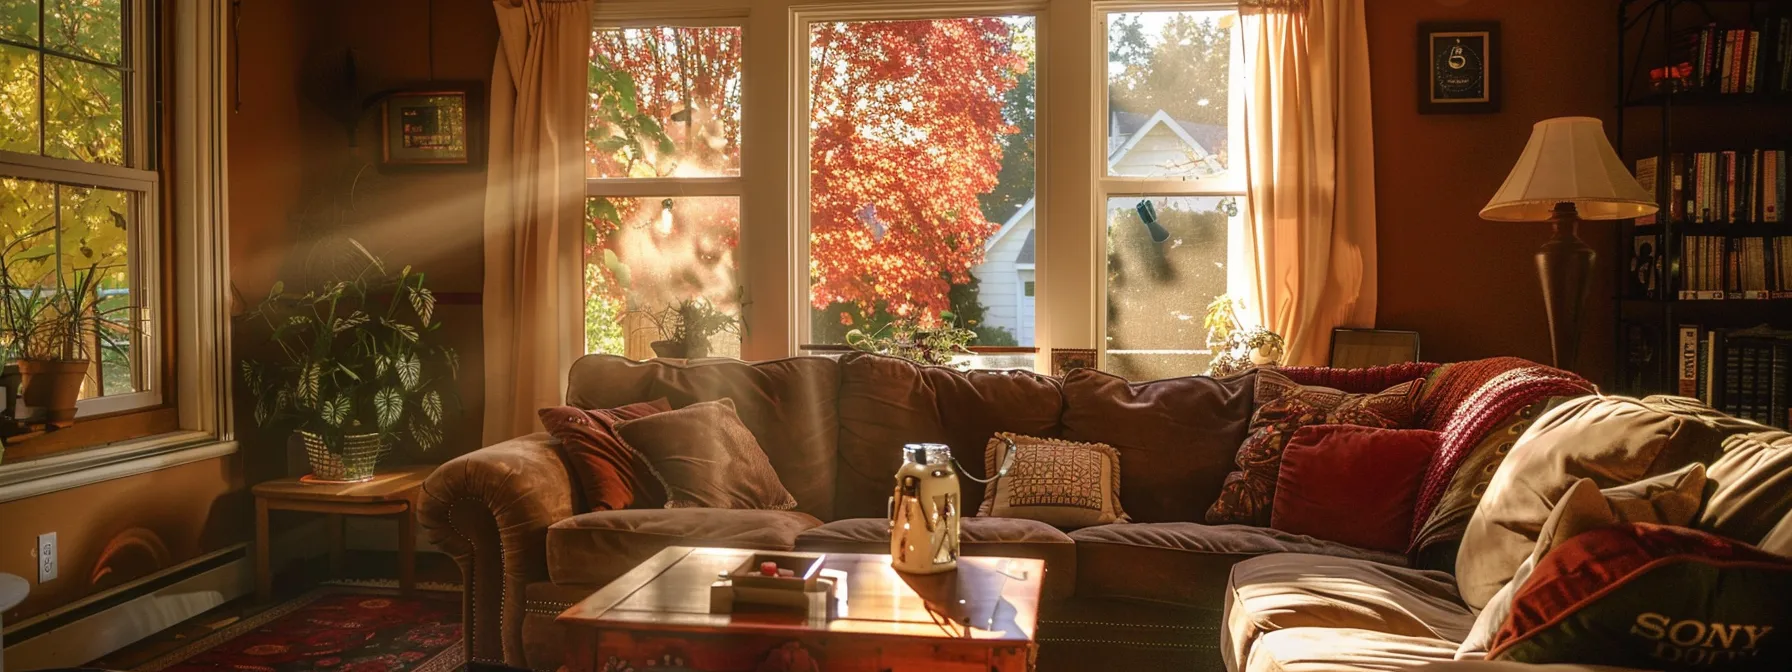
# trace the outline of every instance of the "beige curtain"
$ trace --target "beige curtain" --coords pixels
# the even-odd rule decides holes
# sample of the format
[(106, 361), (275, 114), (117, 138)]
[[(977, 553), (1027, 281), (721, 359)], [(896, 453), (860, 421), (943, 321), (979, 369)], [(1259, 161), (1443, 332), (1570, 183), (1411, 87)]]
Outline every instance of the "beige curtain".
[(580, 241), (584, 193), (584, 119), (591, 13), (589, 0), (495, 0), (501, 37), (491, 83), (490, 144), (484, 242), (484, 342), (485, 390), (484, 440), (487, 445), (539, 430), (536, 409), (563, 403), (565, 379), (583, 344)]
[(1251, 89), (1245, 112), (1245, 147), (1248, 183), (1246, 258), (1252, 264), (1247, 302), (1261, 324), (1286, 338), (1289, 365), (1325, 365), (1331, 331), (1337, 327), (1372, 327), (1375, 319), (1377, 292), (1376, 243), (1370, 86), (1364, 0), (1244, 0), (1241, 9), (1241, 40)]

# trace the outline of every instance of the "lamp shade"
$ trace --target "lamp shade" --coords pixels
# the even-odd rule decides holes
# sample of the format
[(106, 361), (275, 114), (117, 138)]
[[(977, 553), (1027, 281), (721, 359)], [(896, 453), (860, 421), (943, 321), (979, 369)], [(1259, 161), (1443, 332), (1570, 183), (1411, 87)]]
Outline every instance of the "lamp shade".
[(1588, 220), (1608, 220), (1632, 218), (1652, 214), (1659, 209), (1654, 200), (1625, 167), (1606, 138), (1600, 120), (1588, 117), (1559, 117), (1536, 122), (1530, 138), (1516, 164), (1496, 194), (1480, 212), (1482, 219), (1501, 221), (1548, 221), (1557, 202), (1574, 203), (1580, 219)]

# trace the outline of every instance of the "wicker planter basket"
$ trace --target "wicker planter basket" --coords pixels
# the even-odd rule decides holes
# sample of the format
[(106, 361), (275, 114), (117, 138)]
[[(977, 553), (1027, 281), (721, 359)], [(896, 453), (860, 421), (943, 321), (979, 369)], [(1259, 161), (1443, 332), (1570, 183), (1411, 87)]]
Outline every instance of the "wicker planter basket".
[(303, 430), (296, 432), (304, 446), (315, 480), (336, 482), (357, 482), (369, 480), (374, 476), (377, 463), (384, 451), (380, 436), (376, 434), (345, 435), (341, 452), (330, 451), (322, 436)]

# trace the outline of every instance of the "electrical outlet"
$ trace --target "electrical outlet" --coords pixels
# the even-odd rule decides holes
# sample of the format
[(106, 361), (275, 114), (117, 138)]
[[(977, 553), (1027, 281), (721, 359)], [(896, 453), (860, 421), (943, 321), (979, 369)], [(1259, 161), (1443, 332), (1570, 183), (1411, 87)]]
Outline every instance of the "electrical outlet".
[(45, 583), (56, 579), (58, 575), (57, 536), (55, 532), (51, 532), (39, 535), (37, 545), (38, 583)]

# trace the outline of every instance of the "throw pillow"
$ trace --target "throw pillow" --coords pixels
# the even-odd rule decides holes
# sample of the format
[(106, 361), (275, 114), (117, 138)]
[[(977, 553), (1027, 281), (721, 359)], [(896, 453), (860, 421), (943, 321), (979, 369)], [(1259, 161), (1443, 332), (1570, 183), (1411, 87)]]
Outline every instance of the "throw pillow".
[(573, 478), (576, 491), (581, 494), (587, 511), (620, 510), (635, 505), (654, 508), (664, 504), (665, 494), (659, 483), (647, 475), (648, 467), (614, 431), (618, 423), (672, 410), (666, 399), (661, 399), (608, 409), (590, 410), (567, 406), (539, 409), (538, 415), (544, 427), (553, 436), (553, 444)]
[(1340, 425), (1305, 426), (1294, 433), (1284, 449), (1275, 489), (1270, 524), (1271, 528), (1363, 548), (1403, 554), (1407, 549), (1417, 497), (1426, 472), (1442, 441), (1439, 432), (1414, 429), (1402, 430)]
[(1510, 617), (1496, 635), (1489, 659), (1532, 664), (1599, 664), (1649, 669), (1792, 670), (1792, 602), (1777, 598), (1792, 594), (1792, 558), (1770, 554), (1738, 541), (1688, 528), (1641, 523), (1629, 523), (1586, 532), (1570, 539), (1541, 560), (1529, 580), (1515, 594)]
[(1003, 432), (991, 439), (986, 446), (984, 474), (997, 475), (1010, 450), (1003, 438), (1014, 441), (1017, 451), (1008, 474), (989, 486), (977, 515), (1035, 520), (1063, 529), (1071, 529), (1128, 521), (1120, 503), (1120, 465), (1118, 452), (1107, 444), (1073, 442), (1064, 440), (1032, 437)]
[(1623, 486), (1601, 490), (1591, 479), (1580, 479), (1558, 502), (1543, 526), (1533, 552), (1519, 567), (1511, 581), (1499, 590), (1479, 614), (1468, 635), (1458, 648), (1457, 659), (1479, 659), (1485, 657), (1495, 635), (1510, 614), (1513, 595), (1525, 585), (1537, 565), (1553, 549), (1584, 532), (1631, 522), (1684, 526), (1693, 520), (1703, 501), (1708, 480), (1703, 466), (1694, 464), (1677, 471)]
[(1299, 385), (1284, 375), (1269, 369), (1259, 369), (1256, 374), (1256, 410), (1250, 425), (1247, 438), (1234, 458), (1238, 469), (1227, 476), (1218, 499), (1206, 513), (1208, 524), (1246, 524), (1264, 526), (1270, 523), (1277, 476), (1284, 446), (1295, 431), (1306, 425), (1341, 424), (1383, 428), (1409, 427), (1413, 421), (1419, 381), (1409, 381), (1376, 393), (1356, 394), (1325, 387)]
[(1600, 488), (1631, 484), (1696, 463), (1709, 463), (1719, 454), (1723, 433), (1706, 415), (1681, 405), (1603, 395), (1575, 398), (1543, 414), (1520, 439), (1496, 471), (1466, 527), (1456, 559), (1456, 574), (1462, 599), (1467, 606), (1480, 610), (1514, 575), (1518, 567), (1533, 550), (1542, 526), (1563, 494), (1581, 478), (1591, 478)]
[(665, 508), (707, 507), (711, 508), (789, 510), (797, 503), (781, 482), (755, 438), (738, 417), (732, 400), (720, 399), (617, 424), (616, 431), (631, 448), (639, 452), (667, 493)]

